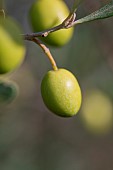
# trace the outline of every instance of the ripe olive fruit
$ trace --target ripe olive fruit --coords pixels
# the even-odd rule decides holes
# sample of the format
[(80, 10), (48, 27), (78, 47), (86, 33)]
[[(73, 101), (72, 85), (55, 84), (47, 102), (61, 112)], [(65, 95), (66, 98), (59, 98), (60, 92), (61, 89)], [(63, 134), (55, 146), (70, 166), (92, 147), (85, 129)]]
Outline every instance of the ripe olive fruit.
[(21, 31), (19, 27), (19, 26), (16, 21), (15, 21), (11, 18), (5, 18), (0, 17), (0, 74), (8, 73), (8, 72), (12, 71), (18, 67), (19, 67), (23, 60), (25, 55), (25, 49), (24, 42), (21, 35)]
[[(36, 0), (33, 4), (30, 9), (29, 16), (32, 27), (35, 32), (38, 32), (51, 28), (60, 24), (64, 21), (69, 14), (69, 10), (64, 1), (60, 0)], [(41, 39), (43, 40), (48, 44), (54, 46), (62, 46), (66, 44), (71, 38), (73, 34), (73, 28), (68, 28), (70, 29), (65, 29), (59, 30), (55, 32), (49, 34), (47, 37)]]
[(104, 134), (110, 130), (112, 126), (113, 122), (113, 108), (112, 103), (108, 96), (106, 95), (101, 91), (97, 89), (92, 89), (85, 93), (85, 94), (81, 110), (81, 116), (83, 123), (83, 124), (86, 128), (89, 131), (96, 134)]
[(77, 80), (72, 73), (65, 69), (59, 69), (55, 71), (52, 70), (48, 72), (47, 73), (44, 77), (41, 84), (41, 92), (43, 100), (48, 109), (52, 111), (54, 113), (60, 116), (65, 117), (70, 117), (76, 114), (80, 108), (81, 104), (81, 91)]

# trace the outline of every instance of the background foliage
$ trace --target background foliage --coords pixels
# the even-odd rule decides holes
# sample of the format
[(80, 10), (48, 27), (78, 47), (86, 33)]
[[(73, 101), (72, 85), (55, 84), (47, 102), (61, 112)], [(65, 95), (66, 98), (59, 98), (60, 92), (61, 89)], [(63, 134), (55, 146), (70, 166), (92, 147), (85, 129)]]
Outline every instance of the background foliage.
[[(20, 90), (19, 96), (17, 98), (14, 102), (8, 105), (0, 107), (0, 169), (4, 170), (69, 170), (112, 170), (113, 168), (113, 133), (112, 129), (107, 135), (95, 135), (88, 132), (84, 127), (81, 121), (80, 116), (81, 112), (75, 117), (67, 119), (61, 118), (54, 115), (47, 110), (43, 103), (40, 92), (40, 84), (43, 76), (51, 67), (49, 62), (39, 47), (31, 42), (26, 42), (27, 50), (26, 58), (21, 68), (9, 76), (18, 83)], [(51, 48), (50, 49), (59, 67), (64, 67), (73, 72), (77, 77), (82, 88), (83, 93), (91, 88), (98, 88), (108, 95), (113, 103), (113, 38), (112, 30), (113, 26), (113, 18), (111, 18), (99, 21), (95, 21), (87, 24), (80, 25), (75, 28), (75, 32), (71, 42), (64, 47), (59, 49)], [(13, 16), (22, 26), (25, 33), (32, 32), (28, 20), (28, 11), (33, 1), (31, 0), (5, 0), (6, 5), (5, 6), (7, 14)], [(98, 9), (109, 1), (107, 0), (85, 0), (79, 8), (77, 15), (78, 18), (86, 15)], [(71, 9), (74, 0), (66, 1), (66, 2)]]

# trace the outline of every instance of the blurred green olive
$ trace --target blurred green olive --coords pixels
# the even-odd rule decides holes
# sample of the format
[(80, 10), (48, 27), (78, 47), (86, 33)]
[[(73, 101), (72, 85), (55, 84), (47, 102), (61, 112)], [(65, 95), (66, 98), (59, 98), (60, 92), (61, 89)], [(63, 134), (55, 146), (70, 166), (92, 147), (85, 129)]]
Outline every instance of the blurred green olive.
[[(36, 0), (32, 5), (30, 9), (29, 16), (32, 27), (35, 32), (39, 32), (56, 26), (62, 23), (66, 18), (69, 14), (69, 10), (64, 1), (58, 0)], [(54, 46), (62, 46), (66, 44), (71, 38), (73, 34), (73, 28), (68, 28), (70, 29), (65, 29), (59, 30), (55, 32), (49, 34), (47, 37), (41, 39), (43, 40), (48, 44)]]
[(93, 89), (91, 90), (86, 92), (84, 98), (81, 110), (81, 117), (86, 128), (87, 129), (91, 132), (97, 134), (101, 134), (108, 132), (111, 128), (113, 124), (113, 106), (111, 101), (107, 95), (106, 95), (101, 91), (97, 89)]
[(21, 31), (20, 27), (16, 21), (13, 20), (15, 19), (9, 18), (10, 17), (3, 19), (5, 18), (0, 17), (0, 73), (1, 75), (7, 73), (8, 73), (14, 70), (18, 67), (20, 66), (24, 59), (26, 49), (25, 51), (25, 48), (24, 41), (21, 35), (22, 32)]

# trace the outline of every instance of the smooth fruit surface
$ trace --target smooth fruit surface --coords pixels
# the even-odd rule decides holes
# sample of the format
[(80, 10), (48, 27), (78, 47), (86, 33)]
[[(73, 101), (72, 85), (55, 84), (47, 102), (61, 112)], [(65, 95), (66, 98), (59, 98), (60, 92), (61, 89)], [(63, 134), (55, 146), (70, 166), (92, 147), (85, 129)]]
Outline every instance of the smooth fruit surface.
[(98, 134), (102, 134), (107, 132), (111, 129), (113, 122), (113, 108), (112, 103), (108, 96), (106, 95), (101, 91), (97, 89), (91, 89), (93, 90), (89, 90), (84, 97), (84, 98), (81, 110), (81, 117), (86, 128), (88, 130), (91, 132)]
[(45, 104), (48, 108), (50, 110), (54, 113), (60, 116), (65, 117), (70, 117), (76, 114), (80, 108), (81, 104), (81, 91), (78, 83), (77, 80), (72, 73), (65, 69), (59, 69), (55, 71), (52, 70), (48, 72), (47, 73), (44, 77), (42, 81), (41, 88), (42, 97)]
[(8, 18), (2, 19), (4, 18), (0, 17), (0, 74), (8, 73), (8, 72), (12, 71), (18, 67), (20, 66), (20, 65), (23, 61), (25, 54), (25, 49), (24, 42), (21, 35), (21, 31), (18, 24), (12, 18)]
[[(30, 20), (32, 27), (35, 32), (39, 32), (53, 27), (58, 25), (62, 23), (64, 20), (69, 14), (69, 10), (65, 3), (66, 2), (64, 2), (60, 0), (36, 0), (31, 7), (29, 15), (30, 16)], [(46, 43), (55, 46), (61, 46), (67, 43), (71, 38), (73, 34), (73, 28), (68, 28), (70, 29), (64, 29), (57, 31), (53, 33), (50, 33), (46, 38), (42, 38)]]

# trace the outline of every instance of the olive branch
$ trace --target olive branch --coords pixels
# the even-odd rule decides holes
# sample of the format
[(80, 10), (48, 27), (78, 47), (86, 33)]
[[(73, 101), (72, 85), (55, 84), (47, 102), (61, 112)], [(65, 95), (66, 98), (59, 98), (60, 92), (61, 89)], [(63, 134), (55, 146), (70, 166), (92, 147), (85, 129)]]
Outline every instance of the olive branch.
[(76, 0), (73, 5), (73, 7), (68, 16), (62, 23), (57, 26), (54, 27), (40, 32), (28, 34), (23, 34), (24, 39), (27, 40), (32, 41), (39, 45), (42, 49), (46, 55), (49, 59), (53, 69), (56, 70), (57, 70), (57, 66), (55, 60), (54, 60), (50, 51), (49, 48), (46, 47), (45, 44), (44, 44), (37, 38), (40, 37), (46, 37), (51, 33), (57, 31), (61, 29), (67, 29), (76, 25), (81, 24), (86, 22), (90, 22), (95, 20), (104, 19), (110, 17), (112, 17), (113, 15), (113, 1), (112, 1), (98, 10), (82, 18), (76, 20), (76, 12), (78, 7), (81, 3), (84, 0)]
[(113, 16), (113, 1), (110, 2), (98, 10), (82, 18), (76, 20), (76, 13), (75, 13), (78, 7), (83, 0), (76, 0), (74, 6), (73, 4), (73, 8), (70, 12), (69, 16), (59, 25), (54, 27), (40, 32), (28, 34), (23, 34), (25, 40), (29, 40), (35, 37), (35, 38), (38, 37), (44, 37), (48, 36), (48, 34), (59, 30), (62, 29), (67, 29), (76, 25), (81, 24), (86, 22), (90, 22), (96, 20), (108, 18)]

